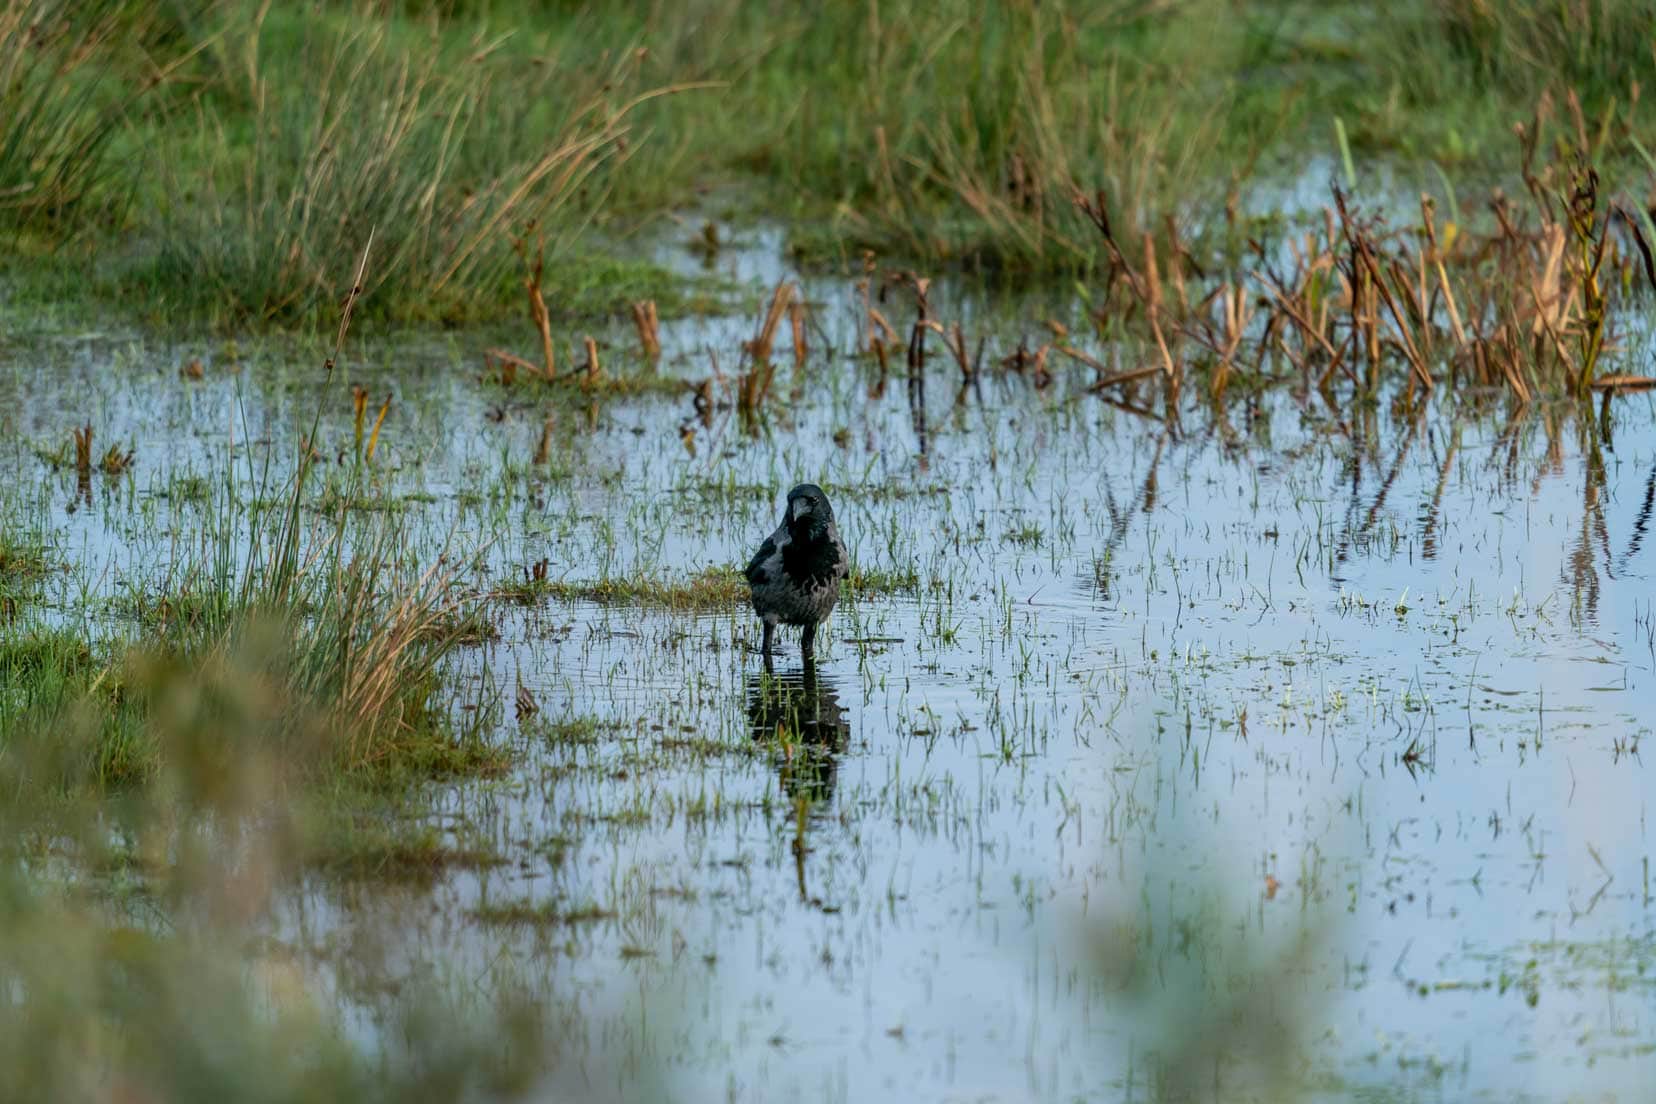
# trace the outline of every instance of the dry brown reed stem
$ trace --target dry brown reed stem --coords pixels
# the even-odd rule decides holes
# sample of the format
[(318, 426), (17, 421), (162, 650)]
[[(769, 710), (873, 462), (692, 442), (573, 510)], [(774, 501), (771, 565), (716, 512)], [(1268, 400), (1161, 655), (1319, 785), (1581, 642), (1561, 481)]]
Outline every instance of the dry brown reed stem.
[(1147, 306), (1153, 312), (1159, 313), (1162, 307), (1163, 297), (1154, 241), (1150, 232), (1145, 231), (1142, 236), (1143, 249), (1145, 258), (1144, 267), (1144, 280), (1147, 292)]
[(768, 359), (750, 361), (751, 367), (737, 376), (737, 399), (738, 413), (747, 418), (753, 418), (761, 413), (768, 398), (774, 378), (774, 364)]
[(122, 450), (119, 445), (111, 445), (100, 461), (99, 469), (107, 475), (116, 476), (126, 471), (132, 464), (134, 457), (134, 453), (132, 449)]
[(1423, 193), (1421, 199), (1422, 218), (1428, 245), (1422, 253), (1424, 259), (1428, 253), (1438, 281), (1438, 285), (1444, 297), (1445, 305), (1451, 324), (1457, 347), (1464, 348), (1467, 342), (1466, 333), (1452, 288), (1449, 281), (1443, 259), (1444, 251), (1440, 246), (1435, 223), (1435, 204), (1431, 197)]
[(1548, 250), (1543, 267), (1530, 283), (1531, 304), (1534, 309), (1530, 332), (1538, 340), (1544, 336), (1558, 359), (1559, 364), (1568, 367), (1571, 359), (1562, 337), (1574, 314), (1574, 291), (1563, 286), (1564, 269), (1562, 262), (1564, 240), (1562, 228), (1553, 223), (1547, 228)]
[[(864, 333), (864, 346), (868, 352), (873, 352), (877, 337), (873, 319), (874, 311), (871, 299), (872, 274), (863, 277), (857, 281), (856, 286), (862, 305), (861, 319), (866, 321), (866, 329)], [(871, 265), (871, 259), (865, 255), (865, 266)]]
[[(1029, 376), (1037, 389), (1043, 389), (1051, 383), (1053, 377), (1048, 366), (1050, 354), (1055, 346), (1049, 343), (1043, 343), (1032, 353), (1025, 342), (1021, 341), (1017, 349), (1000, 361), (1002, 366), (1023, 375)], [(1057, 346), (1074, 358), (1095, 367), (1095, 371), (1104, 369), (1102, 364), (1085, 354), (1071, 348)], [(1091, 389), (1095, 391), (1099, 385), (1095, 384)], [(1159, 367), (1150, 371), (1160, 372)]]
[(544, 378), (549, 381), (556, 377), (554, 345), (551, 332), (549, 312), (542, 294), (543, 260), (538, 256), (529, 275), (525, 280), (525, 285), (531, 317), (541, 341)]
[(1045, 389), (1052, 382), (1052, 376), (1048, 366), (1048, 360), (1051, 346), (1047, 344), (1042, 344), (1034, 355), (1031, 373), (1034, 385), (1039, 390)]
[(538, 375), (541, 371), (536, 365), (507, 351), (496, 348), (491, 348), (484, 351), (485, 371), (497, 369), (499, 382), (507, 386), (512, 385), (515, 381), (517, 371), (522, 370), (531, 375)]
[(874, 341), (883, 341), (889, 345), (898, 344), (898, 338), (894, 328), (878, 309), (869, 308), (868, 316), (874, 328), (878, 329), (878, 335), (871, 335), (871, 348)]
[(925, 360), (925, 334), (933, 325), (928, 316), (929, 309), (928, 298), (930, 280), (926, 278), (914, 277), (912, 283), (916, 299), (916, 320), (912, 330), (908, 350), (908, 364), (911, 382), (917, 379), (923, 379)]
[(1644, 390), (1656, 388), (1656, 377), (1618, 373), (1600, 377), (1592, 381), (1591, 387), (1595, 390), (1618, 392)]
[(1543, 232), (1544, 249), (1540, 269), (1531, 278), (1529, 291), (1535, 311), (1530, 328), (1532, 335), (1539, 335), (1561, 327), (1573, 313), (1573, 295), (1564, 285), (1564, 252), (1566, 244), (1563, 228), (1554, 223), (1548, 225)]
[(1161, 327), (1158, 309), (1152, 309), (1148, 315), (1154, 340), (1162, 358), (1162, 368), (1170, 386), (1176, 388), (1179, 382), (1177, 368)]
[(1094, 369), (1097, 378), (1101, 379), (1110, 375), (1110, 367), (1096, 358), (1066, 343), (1060, 342), (1054, 346), (1057, 351), (1068, 357)]
[(1181, 314), (1188, 315), (1190, 310), (1184, 273), (1184, 262), (1190, 258), (1181, 238), (1176, 220), (1169, 213), (1165, 219), (1170, 251), (1169, 262), (1169, 272), (1179, 302)]
[[(1431, 392), (1433, 382), (1408, 320), (1399, 306), (1380, 268), (1371, 239), (1360, 227), (1355, 226), (1348, 210), (1344, 195), (1336, 185), (1334, 192), (1336, 203), (1354, 262), (1365, 276), (1360, 282), (1366, 284), (1386, 307), (1401, 341), (1402, 350), (1423, 390)], [(1377, 311), (1370, 311), (1371, 387), (1378, 380), (1374, 377), (1378, 364)]]
[(653, 300), (645, 300), (632, 304), (632, 314), (644, 354), (647, 359), (654, 360), (660, 356), (659, 324), (656, 305)]
[[(1330, 363), (1324, 378), (1340, 365), (1344, 355), (1344, 348), (1336, 348), (1328, 339), (1321, 324), (1315, 324), (1306, 316), (1308, 312), (1302, 298), (1289, 296), (1282, 288), (1273, 284), (1266, 285), (1283, 313), (1292, 321), (1302, 336), (1315, 341), (1329, 359)], [(1256, 277), (1263, 279), (1260, 273), (1255, 273)], [(1326, 314), (1327, 308), (1326, 302), (1323, 309)]]
[(956, 321), (944, 335), (945, 345), (953, 355), (961, 371), (963, 381), (971, 381), (975, 375), (974, 363), (967, 351), (962, 325)]
[[(1159, 365), (1151, 365), (1108, 375), (1098, 379), (1088, 387), (1088, 391), (1099, 392), (1115, 386), (1123, 385), (1154, 376), (1164, 374), (1164, 369)], [(1044, 346), (1040, 354), (1044, 356)], [(1059, 351), (1070, 351), (1062, 348)]]
[(1113, 285), (1117, 279), (1124, 279), (1131, 294), (1144, 308), (1161, 361), (1168, 402), (1174, 401), (1183, 382), (1180, 367), (1169, 346), (1163, 327), (1163, 295), (1153, 236), (1147, 231), (1143, 233), (1144, 270), (1142, 274), (1134, 271), (1112, 233), (1105, 193), (1100, 189), (1090, 198), (1078, 189), (1072, 193), (1072, 202), (1099, 231), (1111, 259), (1111, 268), (1107, 283)]
[[(771, 357), (775, 339), (783, 317), (792, 314), (794, 308), (800, 306), (795, 285), (784, 279), (774, 289), (768, 308), (753, 338), (743, 344), (750, 367), (737, 375), (737, 411), (746, 418), (751, 418), (761, 413), (770, 393), (775, 373)], [(794, 336), (796, 363), (803, 363), (804, 353), (803, 318), (796, 325)]]
[(362, 449), (368, 393), (360, 384), (352, 384), (353, 421), (353, 435), (355, 451), (360, 458)]
[(533, 457), (533, 465), (542, 466), (548, 463), (550, 456), (550, 451), (554, 426), (554, 417), (549, 412), (544, 422), (537, 447)]
[(593, 337), (587, 335), (584, 339), (584, 344), (586, 355), (586, 361), (583, 367), (583, 383), (588, 386), (594, 385), (601, 381), (603, 377), (597, 345)]
[(792, 335), (795, 365), (797, 369), (802, 369), (806, 363), (808, 352), (807, 335), (805, 321), (805, 305), (796, 298), (789, 306), (789, 316)]
[(91, 425), (88, 423), (81, 427), (74, 428), (72, 432), (73, 438), (77, 475), (83, 480), (89, 478), (91, 469), (91, 444), (93, 435)]
[(378, 413), (369, 436), (365, 458), (366, 462), (371, 463), (375, 454), (380, 433), (392, 402), (392, 396), (388, 394)]
[(1218, 360), (1211, 383), (1211, 392), (1216, 398), (1223, 396), (1234, 368), (1234, 358), (1241, 345), (1252, 316), (1242, 288), (1227, 283), (1221, 287), (1220, 296), (1223, 312), (1223, 345), (1217, 349)]
[(770, 357), (775, 337), (783, 317), (792, 302), (796, 289), (791, 282), (782, 279), (776, 286), (767, 312), (756, 335), (748, 344), (748, 351), (755, 361), (766, 361)]
[(1532, 398), (1532, 391), (1518, 370), (1519, 359), (1511, 327), (1503, 326), (1501, 331), (1504, 338), (1504, 354), (1500, 361), (1503, 377), (1522, 403), (1529, 403)]

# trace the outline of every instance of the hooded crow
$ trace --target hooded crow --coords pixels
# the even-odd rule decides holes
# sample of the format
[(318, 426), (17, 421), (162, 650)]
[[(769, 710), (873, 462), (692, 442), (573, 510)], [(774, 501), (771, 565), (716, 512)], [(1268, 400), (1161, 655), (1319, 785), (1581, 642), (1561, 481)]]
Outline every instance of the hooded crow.
[(814, 636), (817, 624), (827, 618), (837, 602), (840, 584), (849, 571), (849, 560), (825, 493), (815, 484), (802, 484), (789, 491), (784, 519), (772, 535), (767, 537), (744, 571), (750, 586), (753, 606), (764, 625), (763, 653), (767, 668), (771, 662), (774, 633), (778, 623), (802, 628), (801, 644), (802, 658), (809, 663), (814, 659)]

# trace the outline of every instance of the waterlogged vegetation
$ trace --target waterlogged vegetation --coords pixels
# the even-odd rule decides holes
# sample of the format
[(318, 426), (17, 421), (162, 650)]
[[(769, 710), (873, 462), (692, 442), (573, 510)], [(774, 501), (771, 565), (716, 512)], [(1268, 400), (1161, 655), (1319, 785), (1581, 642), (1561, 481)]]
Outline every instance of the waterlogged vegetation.
[[(674, 6), (87, 4), (0, 0), (0, 223), (15, 247), (0, 273), (0, 867), (0, 1060), (28, 1098), (583, 1099), (1642, 1099), (1656, 1043), (1645, 1009), (1656, 973), (1643, 750), (1655, 717), (1653, 260), (1649, 5), (851, 5), (814, 14), (732, 0)], [(766, 675), (739, 568), (802, 479), (831, 495), (854, 565), (813, 665), (789, 648)]]

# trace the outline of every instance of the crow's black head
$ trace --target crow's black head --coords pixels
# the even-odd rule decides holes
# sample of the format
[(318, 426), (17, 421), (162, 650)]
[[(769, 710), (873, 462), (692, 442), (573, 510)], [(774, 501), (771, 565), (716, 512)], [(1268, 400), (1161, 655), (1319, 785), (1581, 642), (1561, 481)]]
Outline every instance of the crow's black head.
[(805, 530), (815, 533), (822, 533), (833, 520), (832, 509), (824, 492), (816, 484), (800, 484), (788, 493), (786, 523), (791, 531)]

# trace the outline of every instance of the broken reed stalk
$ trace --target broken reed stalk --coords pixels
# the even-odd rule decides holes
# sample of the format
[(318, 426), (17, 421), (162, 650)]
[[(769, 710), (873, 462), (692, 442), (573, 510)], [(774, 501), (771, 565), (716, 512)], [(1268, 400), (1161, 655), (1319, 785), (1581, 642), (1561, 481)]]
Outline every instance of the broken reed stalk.
[[(782, 279), (775, 287), (767, 310), (754, 337), (743, 344), (750, 368), (740, 374), (737, 381), (737, 403), (739, 413), (746, 419), (761, 413), (770, 392), (775, 372), (771, 357), (774, 342), (783, 317), (790, 314), (798, 304), (796, 286)], [(802, 320), (795, 323), (794, 337), (796, 362), (803, 363), (804, 353)]]
[(632, 304), (632, 314), (640, 340), (644, 356), (649, 360), (654, 361), (660, 356), (661, 350), (659, 335), (659, 323), (656, 304), (653, 300), (645, 300)]
[(894, 345), (898, 343), (898, 337), (894, 328), (878, 309), (870, 308), (868, 312), (868, 316), (871, 323), (871, 336), (870, 341), (871, 347), (875, 341), (883, 341), (888, 345)]
[(916, 299), (917, 316), (912, 330), (907, 355), (907, 364), (910, 371), (911, 385), (915, 379), (923, 380), (925, 360), (925, 335), (931, 324), (928, 315), (928, 303), (929, 279), (917, 278), (913, 280)]
[(1241, 285), (1233, 286), (1228, 283), (1221, 286), (1220, 296), (1223, 312), (1223, 345), (1216, 350), (1218, 359), (1211, 382), (1211, 393), (1216, 398), (1222, 398), (1226, 390), (1234, 368), (1234, 359), (1240, 347), (1252, 318), (1252, 312), (1248, 306)]
[[(1041, 382), (1041, 377), (1046, 374), (1045, 366), (1047, 357), (1053, 346), (1049, 344), (1042, 344), (1037, 351), (1032, 353), (1028, 350), (1027, 340), (1021, 340), (1018, 348), (1001, 360), (1000, 365), (1021, 375), (1035, 372), (1037, 386), (1045, 386)], [(1104, 366), (1097, 361), (1083, 353), (1060, 345), (1060, 350), (1066, 352), (1074, 358), (1094, 366), (1097, 371), (1104, 371)], [(1161, 371), (1159, 367), (1152, 371)]]
[[(1176, 403), (1182, 384), (1182, 370), (1169, 345), (1163, 328), (1164, 298), (1153, 236), (1147, 231), (1142, 234), (1144, 268), (1142, 273), (1135, 271), (1115, 238), (1109, 217), (1106, 194), (1100, 189), (1091, 197), (1077, 189), (1072, 192), (1072, 203), (1096, 228), (1105, 244), (1110, 260), (1107, 289), (1122, 279), (1133, 297), (1144, 309), (1161, 362), (1161, 369), (1165, 382), (1165, 396), (1169, 404)], [(1040, 360), (1038, 377), (1045, 374), (1045, 345)], [(1182, 300), (1184, 294), (1181, 274), (1176, 279)]]
[[(1096, 374), (1101, 377), (1109, 373), (1109, 367), (1098, 359), (1066, 343), (1060, 341), (1056, 346), (1057, 351), (1072, 359), (1093, 368)], [(1014, 359), (1026, 354), (1025, 349), (1021, 348), (1013, 354)], [(1021, 371), (1021, 365), (1013, 365)]]
[(91, 445), (93, 434), (91, 424), (87, 423), (82, 427), (77, 427), (72, 430), (77, 475), (83, 481), (90, 478), (91, 464)]
[[(1445, 249), (1440, 247), (1435, 222), (1435, 204), (1431, 197), (1423, 193), (1421, 199), (1422, 218), (1426, 237), (1426, 248), (1423, 252), (1423, 258), (1428, 255), (1438, 281), (1457, 347), (1464, 348), (1467, 342), (1466, 334), (1443, 260)], [(1452, 238), (1448, 246), (1453, 244)]]
[[(1355, 224), (1342, 190), (1336, 184), (1334, 195), (1342, 226), (1352, 259), (1354, 283), (1358, 288), (1365, 288), (1369, 304), (1367, 324), (1370, 359), (1370, 389), (1377, 387), (1379, 361), (1378, 304), (1384, 303), (1395, 327), (1406, 359), (1423, 390), (1431, 392), (1433, 382), (1408, 321), (1398, 304), (1376, 258), (1374, 245), (1363, 228)], [(1360, 296), (1353, 296), (1354, 304)]]
[(497, 381), (506, 386), (514, 385), (518, 370), (522, 370), (531, 375), (539, 375), (540, 369), (530, 362), (509, 352), (496, 348), (485, 349), (484, 358), (486, 371), (498, 368)]
[(112, 476), (117, 476), (123, 473), (131, 466), (134, 456), (133, 450), (129, 449), (123, 451), (118, 444), (111, 445), (99, 462), (99, 469), (107, 475)]
[(541, 341), (544, 378), (549, 381), (556, 377), (554, 346), (550, 326), (549, 312), (542, 294), (543, 258), (538, 254), (525, 283), (531, 317)]
[(1162, 328), (1163, 297), (1154, 242), (1150, 232), (1143, 233), (1143, 244), (1145, 255), (1144, 285), (1146, 293), (1144, 304), (1156, 344), (1161, 356), (1166, 383), (1166, 394), (1169, 404), (1175, 402), (1182, 382), (1182, 375), (1170, 350)]
[(1048, 367), (1048, 360), (1052, 346), (1048, 344), (1042, 344), (1033, 355), (1030, 371), (1033, 383), (1037, 390), (1044, 390), (1052, 381), (1052, 374)]
[(737, 383), (737, 401), (739, 413), (746, 418), (753, 418), (762, 412), (773, 382), (775, 369), (773, 363), (768, 359), (750, 361), (750, 368), (739, 375)]
[(593, 337), (587, 335), (584, 339), (584, 346), (586, 354), (586, 361), (583, 367), (583, 386), (593, 386), (600, 382), (603, 378), (597, 345)]
[(781, 320), (793, 300), (795, 288), (791, 282), (783, 280), (776, 285), (769, 307), (755, 336), (748, 344), (748, 352), (756, 362), (768, 361)]

